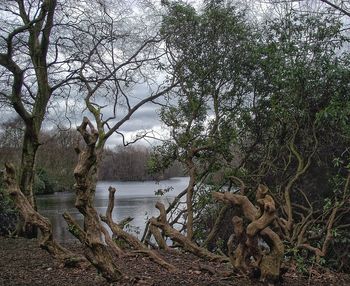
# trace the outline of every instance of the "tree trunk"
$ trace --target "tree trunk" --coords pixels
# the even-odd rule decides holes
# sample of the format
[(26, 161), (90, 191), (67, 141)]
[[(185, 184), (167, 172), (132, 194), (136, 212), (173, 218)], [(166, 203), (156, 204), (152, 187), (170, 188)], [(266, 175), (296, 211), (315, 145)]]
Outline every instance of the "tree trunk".
[(189, 170), (190, 179), (189, 182), (187, 189), (186, 199), (187, 213), (187, 223), (186, 225), (187, 237), (190, 241), (191, 240), (193, 239), (193, 221), (194, 217), (193, 208), (193, 198), (195, 182), (195, 166), (192, 160), (192, 158), (191, 158), (187, 160), (186, 164)]
[[(37, 210), (35, 198), (33, 191), (33, 186), (35, 175), (35, 163), (36, 155), (39, 145), (37, 132), (30, 126), (26, 125), (23, 141), (21, 162), (20, 171), (19, 186), (21, 190), (34, 210)], [(20, 217), (16, 230), (16, 234), (28, 238), (33, 238), (37, 237), (38, 232), (36, 227), (29, 221), (24, 221), (24, 217)]]
[(14, 167), (10, 164), (6, 164), (6, 174), (5, 179), (6, 189), (8, 193), (12, 199), (15, 203), (25, 222), (30, 221), (32, 225), (40, 229), (42, 234), (41, 239), (40, 246), (48, 251), (52, 256), (61, 261), (66, 265), (72, 266), (86, 261), (82, 256), (76, 255), (64, 248), (53, 239), (52, 232), (52, 227), (50, 221), (46, 218), (40, 215), (33, 207), (28, 200), (21, 191), (16, 181), (16, 176)]
[(86, 249), (85, 256), (107, 280), (111, 282), (121, 281), (123, 275), (114, 262), (108, 249), (102, 238), (103, 232), (99, 216), (94, 206), (94, 199), (97, 180), (97, 169), (101, 158), (103, 147), (103, 141), (98, 149), (96, 146), (99, 134), (91, 123), (85, 116), (82, 123), (78, 130), (84, 139), (86, 146), (82, 151), (78, 146), (76, 150), (78, 154), (78, 162), (74, 171), (74, 174), (76, 182), (75, 186), (76, 196), (75, 206), (84, 217), (84, 226), (83, 230), (67, 215), (64, 216), (69, 226), (73, 228), (71, 232), (85, 245)]

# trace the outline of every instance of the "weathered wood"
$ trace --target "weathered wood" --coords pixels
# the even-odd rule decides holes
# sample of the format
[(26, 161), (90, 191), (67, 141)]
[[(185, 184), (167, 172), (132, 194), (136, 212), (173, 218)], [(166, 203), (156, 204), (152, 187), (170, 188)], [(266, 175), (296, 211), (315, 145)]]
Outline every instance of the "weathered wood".
[(169, 251), (170, 249), (170, 248), (166, 243), (166, 242), (158, 228), (152, 224), (149, 227), (149, 229), (151, 233), (155, 239), (160, 249), (163, 249)]
[(66, 211), (63, 216), (67, 223), (70, 231), (84, 246), (84, 253), (86, 257), (93, 266), (100, 271), (104, 278), (105, 278), (109, 281), (120, 281), (123, 277), (122, 273), (118, 269), (113, 262), (110, 254), (106, 247), (103, 244), (90, 241), (88, 235), (70, 215)]
[[(106, 279), (111, 282), (117, 282), (122, 280), (124, 276), (115, 263), (108, 248), (102, 238), (103, 233), (100, 218), (94, 206), (94, 198), (97, 179), (97, 170), (100, 159), (100, 150), (95, 147), (98, 139), (98, 133), (87, 117), (84, 117), (82, 124), (77, 129), (84, 139), (85, 145), (82, 150), (77, 146), (76, 151), (78, 154), (78, 162), (74, 170), (74, 176), (76, 181), (75, 188), (76, 196), (75, 207), (84, 215), (84, 227), (82, 230), (66, 213), (65, 218), (67, 222), (76, 233), (79, 240), (83, 243), (86, 248), (85, 254), (87, 258), (103, 276)], [(110, 242), (107, 236), (107, 243)]]
[(166, 213), (165, 208), (163, 204), (157, 201), (156, 207), (160, 212), (159, 218), (154, 218), (154, 217), (150, 219), (150, 224), (155, 226), (159, 228), (163, 231), (164, 235), (170, 237), (174, 241), (178, 243), (183, 249), (190, 252), (199, 257), (213, 261), (228, 262), (230, 258), (223, 256), (217, 255), (208, 251), (208, 250), (197, 245), (188, 238), (172, 227), (169, 224), (166, 219)]
[(15, 203), (18, 210), (26, 222), (30, 222), (30, 224), (35, 226), (39, 228), (41, 232), (40, 246), (44, 249), (48, 251), (53, 257), (63, 262), (64, 265), (71, 266), (78, 265), (86, 262), (85, 258), (79, 255), (73, 253), (62, 246), (53, 239), (52, 230), (52, 226), (49, 220), (38, 213), (33, 207), (26, 197), (21, 191), (19, 186), (16, 180), (16, 174), (14, 166), (12, 164), (6, 163), (5, 165), (6, 169), (5, 180), (6, 187), (5, 189), (8, 193), (10, 197)]
[(114, 207), (114, 200), (116, 189), (110, 186), (108, 190), (109, 192), (109, 201), (105, 217), (101, 216), (102, 221), (103, 221), (109, 226), (113, 233), (118, 239), (122, 239), (124, 241), (132, 247), (134, 252), (141, 253), (150, 258), (154, 262), (158, 264), (164, 268), (170, 271), (176, 271), (176, 267), (171, 264), (167, 262), (162, 258), (154, 251), (148, 248), (140, 241), (134, 236), (126, 232), (121, 228), (119, 224), (115, 223), (112, 218), (112, 214)]
[[(275, 204), (273, 198), (268, 193), (268, 188), (263, 185), (259, 185), (256, 194), (256, 198), (258, 207), (255, 207), (246, 196), (241, 195), (228, 192), (221, 193), (217, 192), (213, 192), (213, 197), (217, 200), (231, 206), (239, 206), (242, 212), (243, 218), (235, 217), (233, 219), (234, 231), (235, 235), (230, 238), (229, 253), (231, 262), (234, 267), (242, 270), (249, 267), (246, 262), (248, 256), (254, 257), (256, 263), (249, 263), (251, 268), (259, 267), (260, 271), (260, 279), (264, 281), (273, 282), (279, 279), (282, 258), (284, 253), (284, 246), (279, 236), (269, 226), (275, 219)], [(270, 249), (270, 253), (264, 253), (259, 249), (258, 242), (259, 236), (268, 244)], [(232, 244), (234, 238), (238, 239), (238, 244), (236, 249), (233, 253)], [(243, 227), (243, 219), (250, 221), (245, 230)]]
[[(235, 269), (237, 269), (244, 272), (248, 268), (246, 263), (247, 255), (248, 257), (246, 242), (246, 236), (243, 225), (243, 219), (235, 215), (232, 219), (234, 234), (231, 235), (227, 243), (228, 248), (228, 252), (231, 263)], [(236, 242), (237, 246), (235, 250), (233, 248), (234, 241)]]

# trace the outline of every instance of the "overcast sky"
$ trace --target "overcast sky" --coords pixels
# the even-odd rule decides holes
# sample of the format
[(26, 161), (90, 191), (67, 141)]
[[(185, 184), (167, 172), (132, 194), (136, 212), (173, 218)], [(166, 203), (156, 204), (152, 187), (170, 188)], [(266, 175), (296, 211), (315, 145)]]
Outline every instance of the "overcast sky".
[[(160, 137), (166, 136), (168, 132), (159, 120), (158, 116), (159, 106), (149, 103), (142, 107), (123, 125), (119, 131), (123, 132), (128, 140), (132, 140), (135, 136), (141, 132), (154, 130)], [(68, 126), (70, 121), (73, 129), (74, 128), (81, 123), (82, 115), (88, 115), (88, 113), (83, 111), (83, 105), (78, 103), (74, 99), (67, 101), (57, 101), (50, 109), (46, 120), (44, 126), (45, 129), (53, 128), (54, 124)], [(135, 99), (143, 98), (146, 96), (150, 95), (150, 91), (147, 85), (143, 85), (141, 84), (136, 87), (130, 92)], [(11, 110), (2, 110), (2, 113), (0, 117), (0, 122), (5, 122), (17, 114)], [(122, 143), (122, 138), (119, 136), (114, 136), (109, 139), (107, 146), (114, 146)], [(186, 2), (188, 2), (194, 5), (198, 8), (203, 1), (191, 0)], [(109, 110), (105, 110), (104, 113), (106, 116), (112, 114), (112, 108), (110, 105)], [(149, 141), (155, 145), (155, 140), (150, 140), (146, 142), (142, 140), (141, 144), (148, 144)], [(242, 3), (246, 3), (252, 5), (252, 1), (241, 1)], [(132, 106), (137, 101), (133, 99)], [(66, 117), (70, 118), (68, 121)]]
[[(81, 124), (82, 118), (83, 116), (87, 116), (92, 119), (91, 114), (85, 110), (80, 97), (80, 102), (73, 98), (73, 95), (69, 100), (56, 98), (53, 95), (52, 101), (49, 107), (47, 115), (42, 129), (47, 130), (60, 126), (66, 127), (71, 125), (72, 129)], [(158, 118), (157, 111), (160, 107), (154, 104), (148, 103), (135, 112), (133, 115), (118, 131), (122, 132), (127, 140), (132, 140), (136, 135), (146, 131), (156, 130), (165, 134), (164, 130)], [(127, 91), (131, 96), (131, 107), (135, 105), (139, 100), (151, 95), (152, 92), (147, 84), (139, 84), (132, 90)], [(6, 109), (1, 108), (2, 113), (0, 117), (0, 123), (5, 122), (17, 116), (16, 112), (10, 108)], [(122, 144), (122, 136), (116, 135), (108, 139), (107, 145), (112, 146)], [(104, 118), (107, 118), (113, 114), (113, 104), (111, 103), (103, 110)], [(125, 115), (125, 109), (118, 107), (118, 111), (117, 114), (119, 119)], [(145, 140), (142, 144), (148, 144)], [(103, 90), (98, 92), (103, 94)], [(97, 104), (102, 101), (97, 100)], [(154, 140), (150, 140), (151, 142), (155, 142)]]

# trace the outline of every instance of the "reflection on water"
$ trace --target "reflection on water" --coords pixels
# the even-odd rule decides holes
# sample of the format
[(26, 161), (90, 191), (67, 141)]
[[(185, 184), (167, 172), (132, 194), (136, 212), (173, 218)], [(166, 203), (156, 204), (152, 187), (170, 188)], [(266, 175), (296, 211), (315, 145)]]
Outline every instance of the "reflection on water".
[[(113, 219), (117, 222), (129, 216), (135, 218), (130, 224), (139, 230), (142, 235), (147, 218), (158, 215), (158, 211), (154, 208), (157, 201), (165, 203), (172, 201), (175, 196), (186, 188), (188, 181), (188, 177), (179, 177), (157, 182), (153, 181), (141, 182), (129, 182), (107, 181), (102, 181), (97, 184), (95, 200), (95, 206), (98, 212), (104, 215), (108, 204), (108, 189), (110, 185), (117, 188), (115, 206), (113, 213)], [(75, 220), (76, 219), (82, 226), (83, 218), (74, 205), (74, 201), (75, 195), (73, 191), (69, 193), (56, 193), (52, 195), (43, 195), (37, 197), (38, 208), (41, 214), (49, 218), (53, 224), (54, 234), (55, 238), (60, 241), (65, 241), (74, 239), (67, 229), (67, 226), (62, 216), (65, 211), (69, 212)], [(155, 192), (159, 189), (164, 189), (170, 187), (174, 188), (163, 197), (155, 196)]]

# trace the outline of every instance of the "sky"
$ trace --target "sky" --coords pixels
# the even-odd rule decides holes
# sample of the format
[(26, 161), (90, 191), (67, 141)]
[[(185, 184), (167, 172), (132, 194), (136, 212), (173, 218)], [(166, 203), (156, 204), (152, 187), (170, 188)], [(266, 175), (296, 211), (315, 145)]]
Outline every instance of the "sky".
[[(70, 126), (75, 129), (81, 123), (83, 116), (93, 117), (85, 110), (83, 104), (73, 98), (67, 99), (57, 98), (50, 103), (45, 121), (43, 125), (43, 130), (49, 130), (57, 127), (58, 126), (65, 127)], [(118, 131), (122, 132), (127, 140), (133, 140), (138, 134), (154, 130), (163, 135), (165, 134), (164, 130), (158, 118), (158, 114), (159, 106), (152, 104), (146, 104), (139, 109)], [(149, 96), (152, 92), (147, 84), (140, 84), (128, 91), (131, 96), (131, 106), (137, 103), (139, 99)], [(1, 109), (0, 123), (5, 122), (17, 116), (15, 111), (9, 108), (5, 109)], [(116, 145), (122, 144), (122, 137), (118, 135), (110, 137), (107, 144), (110, 148)], [(109, 104), (103, 112), (107, 118), (112, 114), (112, 108), (113, 104)], [(157, 144), (155, 140), (151, 139), (147, 141), (143, 140), (140, 144)], [(5, 50), (0, 49), (0, 52), (4, 52)], [(122, 107), (117, 109), (123, 111)], [(98, 99), (96, 102), (101, 103)]]
[[(158, 136), (162, 138), (166, 137), (168, 132), (165, 126), (160, 122), (158, 114), (161, 106), (151, 103), (147, 103), (136, 112), (133, 115), (118, 131), (123, 133), (127, 141), (132, 141), (136, 136), (147, 132), (151, 137)], [(63, 128), (70, 126), (74, 129), (81, 124), (83, 116), (87, 116), (92, 119), (91, 115), (84, 109), (83, 105), (78, 103), (74, 100), (62, 101), (60, 101), (55, 103), (55, 105), (48, 109), (48, 113), (44, 122), (43, 127), (44, 130), (48, 130), (53, 129), (59, 126)], [(17, 116), (16, 112), (10, 109), (2, 110), (2, 114), (0, 118), (0, 123), (6, 122)], [(107, 144), (108, 147), (113, 148), (114, 146), (124, 144), (121, 136), (116, 134), (109, 138)], [(134, 95), (141, 98), (149, 94), (149, 89), (145, 86), (141, 86), (134, 91)], [(150, 138), (146, 140), (141, 140), (136, 143), (148, 146), (158, 144), (160, 143), (160, 141)], [(112, 114), (112, 111), (109, 107), (109, 110), (104, 110), (105, 118)], [(71, 110), (66, 113), (67, 108)]]
[[(155, 134), (152, 134), (163, 138), (167, 136), (168, 132), (164, 125), (162, 125), (158, 117), (159, 110), (160, 106), (149, 103), (142, 107), (123, 125), (119, 131), (123, 133), (127, 140), (131, 140), (140, 133), (149, 132), (153, 129)], [(48, 115), (44, 125), (44, 129), (52, 129), (56, 124), (67, 126), (71, 123), (73, 129), (80, 124), (83, 116), (89, 114), (85, 111), (83, 111), (83, 106), (75, 101), (74, 100), (62, 101), (56, 101), (48, 111)], [(142, 98), (150, 94), (148, 86), (143, 84), (136, 86), (131, 92), (133, 98)], [(15, 112), (11, 110), (2, 110), (0, 119), (0, 123), (6, 121), (15, 116)], [(122, 144), (122, 138), (119, 136), (113, 136), (108, 141), (107, 145), (110, 147), (117, 145)], [(147, 145), (160, 143), (150, 138), (148, 141), (143, 140), (137, 143)], [(199, 9), (199, 7), (203, 1), (193, 0), (187, 1)], [(105, 112), (107, 114), (111, 114), (111, 109)], [(252, 1), (242, 1), (247, 3)], [(70, 119), (68, 121), (66, 117)]]

